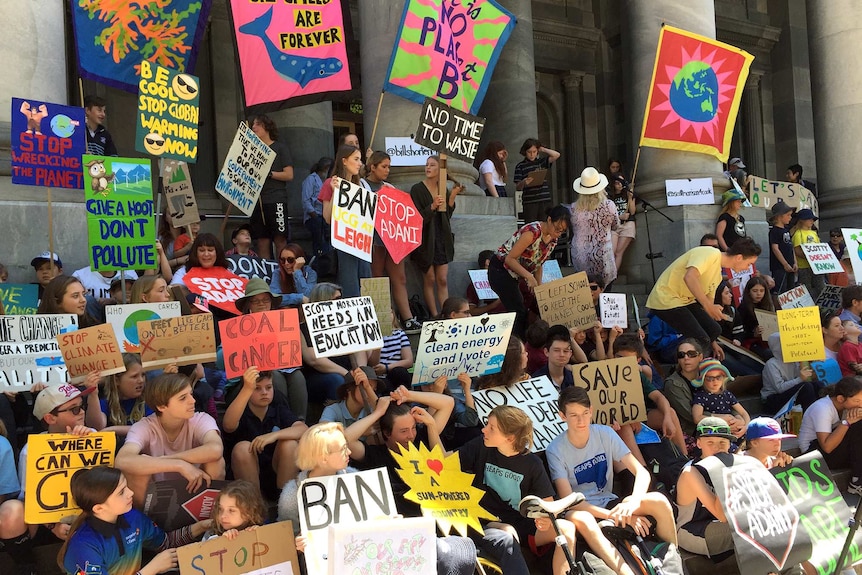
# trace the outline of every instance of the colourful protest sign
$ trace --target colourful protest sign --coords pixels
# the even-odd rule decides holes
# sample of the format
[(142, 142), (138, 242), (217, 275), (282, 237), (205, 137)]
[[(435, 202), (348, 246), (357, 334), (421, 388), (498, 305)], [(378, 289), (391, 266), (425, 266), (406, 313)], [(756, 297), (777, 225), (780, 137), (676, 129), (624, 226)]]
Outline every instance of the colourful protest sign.
[(410, 137), (391, 137), (387, 136), (384, 140), (386, 153), (391, 157), (391, 167), (414, 166), (424, 166), (428, 157), (436, 153), (432, 150), (419, 145)]
[(101, 377), (126, 371), (118, 342), (112, 327), (107, 324), (100, 324), (95, 326), (57, 335), (57, 339), (62, 356), (72, 382), (81, 383), (90, 372), (98, 371)]
[(337, 575), (345, 572), (357, 575), (366, 574), (396, 574), (437, 575), (437, 547), (435, 522), (432, 518), (412, 517), (413, 518), (382, 519), (356, 525), (330, 525), (328, 555), (331, 559), (327, 575)]
[(408, 0), (405, 4), (396, 44), (393, 50), (383, 90), (421, 104), (426, 97), (441, 101), (461, 111), (476, 115), (484, 98), (497, 60), (516, 23), (514, 16), (493, 0), (476, 0), (470, 3), (457, 2), (453, 0)]
[(215, 361), (216, 355), (215, 337), (212, 314), (200, 313), (187, 316), (140, 322), (138, 326), (142, 366), (147, 370), (161, 368), (174, 363), (180, 366)]
[(84, 182), (81, 170), (81, 156), (87, 152), (84, 109), (39, 101), (12, 98), (11, 127), (11, 141), (12, 183), (26, 185), (79, 189), (83, 188)]
[[(244, 98), (246, 107), (275, 102), (284, 105), (284, 101), (296, 98), (301, 99), (286, 105), (300, 105), (322, 100), (327, 92), (351, 90), (343, 15), (342, 10), (349, 10), (345, 1), (260, 3), (253, 0), (230, 0), (230, 6), (239, 61)], [(309, 95), (318, 95), (310, 100)]]
[(160, 303), (117, 305), (105, 306), (106, 321), (112, 328), (123, 352), (134, 353), (140, 353), (140, 344), (137, 326), (139, 322), (178, 317), (182, 314), (180, 302), (173, 301)]
[(180, 575), (220, 574), (224, 575), (300, 575), (292, 523), (288, 520), (262, 525), (251, 531), (242, 529), (235, 538), (217, 537), (177, 548), (177, 557)]
[(260, 371), (302, 366), (300, 343), (299, 317), (297, 309), (280, 309), (271, 311), (244, 315), (221, 321), (219, 327), (224, 355), (225, 370), (228, 378), (240, 377), (250, 366), (256, 366)]
[(811, 307), (815, 305), (812, 298), (804, 284), (800, 284), (799, 286), (778, 295), (778, 302), (781, 309), (793, 309), (805, 307)]
[(833, 273), (842, 273), (844, 270), (835, 254), (827, 243), (804, 243), (799, 246), (802, 250), (811, 267), (812, 272), (819, 275)]
[(854, 276), (857, 282), (862, 282), (862, 229), (841, 228), (846, 247), (845, 253), (850, 259)]
[(382, 335), (387, 336), (391, 335), (393, 331), (391, 296), (390, 289), (390, 282), (389, 277), (382, 277), (378, 278), (360, 278), (361, 295), (371, 297), (380, 325)]
[(532, 451), (536, 452), (543, 451), (554, 438), (566, 431), (567, 425), (559, 418), (556, 400), (559, 398), (559, 391), (546, 375), (523, 381), (516, 382), (510, 385), (490, 388), (472, 392), (475, 408), (483, 425), (487, 425), (487, 418), (493, 408), (502, 405), (513, 405), (523, 410), (530, 418), (533, 423), (533, 442)]
[(778, 324), (776, 312), (771, 312), (764, 310), (754, 309), (758, 325), (762, 328), (761, 339), (763, 341), (768, 341), (769, 336), (774, 333), (778, 333)]
[(350, 298), (302, 304), (315, 356), (319, 358), (345, 355), (358, 351), (383, 348), (383, 337), (372, 299), (366, 296), (364, 297)]
[(813, 306), (798, 308), (777, 310), (777, 316), (782, 354), (785, 362), (822, 360), (826, 357), (823, 336), (821, 328), (819, 309)]
[(612, 426), (615, 421), (621, 424), (639, 421), (646, 421), (647, 415), (643, 390), (640, 377), (641, 373), (638, 367), (636, 359), (632, 357), (590, 362), (573, 366), (574, 385), (586, 389), (590, 397), (593, 416), (593, 423)]
[(54, 315), (8, 315), (0, 316), (0, 391), (12, 391), (16, 392), (28, 390), (33, 384), (41, 382), (53, 385), (68, 382), (68, 374), (56, 339), (57, 335), (75, 330), (78, 326), (78, 319), (76, 315), (68, 314)]
[(541, 318), (551, 325), (561, 324), (571, 328), (583, 330), (592, 326), (597, 320), (595, 308), (593, 304), (589, 281), (585, 272), (579, 272), (560, 279), (545, 283), (535, 287), (534, 290)]
[(476, 154), (484, 127), (485, 119), (465, 113), (450, 107), (431, 98), (425, 98), (415, 139), (416, 143), (469, 163), (473, 162)]
[(263, 279), (269, 284), (272, 278), (278, 274), (278, 263), (274, 261), (261, 258), (257, 256), (234, 254), (227, 257), (228, 266), (227, 269), (238, 276), (248, 279), (256, 277)]
[(500, 372), (516, 314), (510, 312), (476, 317), (428, 321), (423, 324), (419, 342), (412, 380), (412, 384), (429, 383), (444, 375), (449, 379), (455, 379), (462, 371), (472, 377)]
[(821, 309), (821, 312), (830, 311), (839, 311), (843, 309), (842, 300), (842, 293), (843, 287), (834, 285), (826, 284), (819, 294), (814, 304)]
[(229, 149), (215, 186), (218, 193), (247, 216), (251, 215), (260, 195), (264, 183), (275, 159), (276, 153), (258, 137), (254, 133), (245, 123), (241, 123)]
[(378, 198), (377, 193), (339, 177), (337, 188), (334, 193), (332, 204), (331, 235), (331, 245), (335, 248), (369, 262), (371, 261), (371, 250), (375, 225), (375, 215)]
[(498, 299), (498, 295), (496, 293), (490, 286), (488, 278), (488, 272), (485, 268), (478, 270), (468, 270), (471, 281), (479, 299), (482, 300), (493, 300)]
[(811, 209), (815, 215), (819, 215), (819, 203), (813, 193), (802, 185), (797, 183), (770, 180), (752, 175), (749, 181), (748, 190), (748, 196), (753, 207), (760, 207), (770, 210), (777, 202), (782, 201), (798, 211), (807, 208)]
[(819, 361), (814, 361), (810, 362), (810, 366), (814, 371), (817, 381), (829, 385), (837, 383), (842, 377), (842, 373), (837, 360), (832, 358), (826, 358), (825, 360)]
[(203, 483), (193, 491), (188, 491), (188, 482), (182, 478), (150, 481), (144, 498), (143, 513), (165, 531), (172, 531), (211, 517), (219, 492), (230, 482), (222, 480), (212, 480), (209, 484)]
[(600, 296), (600, 307), (602, 327), (607, 328), (619, 327), (626, 328), (628, 325), (627, 294), (602, 293)]
[(183, 278), (183, 282), (191, 292), (203, 296), (212, 305), (236, 315), (241, 315), (235, 304), (236, 300), (243, 297), (248, 280), (233, 273), (227, 269), (214, 266), (210, 268), (195, 267), (188, 271)]
[(187, 164), (181, 161), (173, 160), (163, 160), (161, 172), (167, 205), (164, 211), (170, 215), (172, 227), (177, 228), (201, 221)]
[(157, 269), (156, 235), (153, 205), (153, 193), (150, 160), (146, 159), (108, 157), (85, 155), (83, 157), (90, 264), (92, 271), (113, 271), (135, 269)]
[(98, 432), (83, 436), (61, 433), (33, 434), (28, 438), (26, 465), (25, 505), (25, 522), (33, 525), (71, 520), (80, 513), (80, 509), (75, 503), (70, 493), (70, 481), (76, 471), (101, 465), (113, 467), (116, 438), (114, 432)]
[(394, 515), (398, 513), (393, 496), (388, 471), (384, 467), (360, 472), (306, 479), (300, 483), (297, 495), (301, 532), (307, 539), (305, 557), (309, 573), (327, 573), (328, 527), (333, 524), (358, 524)]
[(378, 192), (374, 223), (374, 227), (383, 241), (390, 255), (395, 263), (400, 263), (406, 256), (420, 245), (422, 241), (423, 218), (418, 212), (410, 194), (389, 186), (384, 186)]
[(10, 315), (31, 315), (36, 313), (38, 305), (38, 284), (16, 284), (2, 283), (0, 286), (0, 303), (5, 314)]
[(196, 159), (198, 146), (199, 100), (200, 94), (199, 79), (191, 74), (183, 73), (143, 60), (140, 67), (140, 80), (138, 86), (138, 106), (135, 150), (158, 157), (169, 158), (194, 163)]

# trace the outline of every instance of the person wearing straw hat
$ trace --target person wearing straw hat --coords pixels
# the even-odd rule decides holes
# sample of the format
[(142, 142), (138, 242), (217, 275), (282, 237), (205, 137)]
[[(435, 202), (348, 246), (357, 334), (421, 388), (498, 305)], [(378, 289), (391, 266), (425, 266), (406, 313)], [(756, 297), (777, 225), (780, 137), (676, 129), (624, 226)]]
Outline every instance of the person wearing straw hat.
[(570, 246), (572, 265), (576, 271), (585, 271), (588, 275), (595, 274), (603, 278), (606, 286), (617, 278), (617, 270), (614, 258), (611, 231), (620, 225), (617, 209), (612, 201), (608, 199), (605, 190), (608, 184), (608, 178), (593, 167), (586, 167), (573, 184), (573, 189), (578, 195), (577, 200), (570, 206), (571, 236)]

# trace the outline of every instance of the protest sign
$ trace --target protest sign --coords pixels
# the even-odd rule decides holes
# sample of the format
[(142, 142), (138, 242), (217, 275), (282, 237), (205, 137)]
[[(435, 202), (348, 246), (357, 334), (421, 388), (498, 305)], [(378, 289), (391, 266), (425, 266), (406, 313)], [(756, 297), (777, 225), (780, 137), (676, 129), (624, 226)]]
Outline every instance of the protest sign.
[(483, 426), (487, 424), (488, 416), (492, 409), (501, 405), (513, 405), (523, 410), (530, 418), (533, 423), (533, 443), (532, 450), (536, 452), (543, 451), (554, 438), (566, 431), (567, 425), (559, 418), (557, 402), (559, 391), (547, 376), (540, 376), (524, 381), (516, 382), (510, 385), (490, 388), (473, 392), (474, 404)]
[(760, 207), (770, 210), (777, 202), (782, 201), (798, 211), (805, 208), (811, 209), (815, 215), (819, 215), (819, 208), (818, 201), (812, 192), (799, 183), (772, 181), (756, 176), (752, 176), (749, 181), (748, 190), (748, 196), (752, 207)]
[(458, 110), (436, 100), (426, 97), (422, 109), (418, 128), (415, 138), (416, 143), (466, 162), (472, 163), (476, 155), (485, 123), (485, 119)]
[(814, 361), (810, 362), (810, 366), (814, 371), (817, 381), (824, 383), (826, 385), (831, 385), (837, 383), (842, 377), (842, 373), (837, 360), (832, 358), (826, 358), (825, 360), (819, 361)]
[(303, 304), (304, 313), (315, 355), (319, 358), (346, 355), (354, 352), (382, 348), (383, 342), (381, 330), (372, 299), (368, 296), (355, 298), (349, 298)]
[(77, 469), (90, 468), (101, 465), (113, 467), (116, 438), (114, 432), (95, 432), (85, 436), (80, 436), (63, 433), (32, 434), (27, 441), (26, 473), (25, 500), (25, 521), (30, 524), (56, 523), (79, 514), (80, 510), (70, 495), (70, 481)]
[(90, 372), (98, 371), (101, 377), (126, 371), (121, 351), (112, 327), (107, 324), (100, 324), (95, 326), (66, 333), (60, 334), (56, 338), (71, 381), (75, 383), (81, 383)]
[(170, 158), (194, 163), (197, 157), (198, 139), (200, 84), (198, 78), (175, 68), (167, 68), (142, 59), (139, 71), (140, 78), (138, 86), (138, 108), (135, 147), (137, 151), (157, 157)]
[(555, 280), (562, 279), (563, 275), (558, 262), (556, 259), (547, 259), (542, 266), (542, 279), (543, 283), (548, 283)]
[(36, 313), (38, 305), (38, 284), (18, 284), (0, 283), (0, 303), (5, 314), (10, 315), (31, 315)]
[(141, 159), (93, 156), (84, 154), (83, 158), (89, 247), (89, 262), (93, 272), (144, 269), (154, 269), (158, 267), (157, 254), (155, 246), (156, 238), (150, 160)]
[(777, 316), (775, 312), (766, 311), (766, 310), (755, 309), (755, 315), (757, 320), (757, 324), (762, 328), (761, 337), (762, 341), (767, 342), (771, 334), (778, 333), (778, 325)]
[(214, 266), (209, 268), (195, 267), (188, 271), (182, 278), (183, 282), (191, 292), (202, 296), (208, 300), (209, 304), (217, 307), (235, 315), (241, 315), (235, 304), (236, 300), (243, 297), (248, 280), (235, 274), (224, 268)]
[(821, 360), (826, 357), (823, 337), (820, 320), (819, 309), (815, 307), (806, 307), (802, 308), (777, 310), (777, 316), (782, 354), (785, 362)]
[(142, 366), (147, 370), (161, 368), (174, 363), (180, 366), (214, 361), (216, 356), (215, 338), (212, 313), (201, 313), (185, 316), (139, 322), (137, 327), (140, 345)]
[(279, 309), (273, 311), (241, 315), (237, 317), (220, 321), (219, 326), (226, 373), (228, 378), (240, 377), (250, 366), (256, 366), (261, 371), (302, 366), (298, 309)]
[(385, 151), (391, 157), (391, 167), (418, 166), (424, 166), (428, 157), (435, 154), (434, 150), (418, 145), (411, 137), (385, 137)]
[(516, 314), (510, 312), (476, 317), (428, 321), (423, 324), (418, 346), (412, 381), (414, 385), (422, 383), (430, 383), (442, 375), (454, 380), (462, 372), (472, 377), (500, 372)]
[(410, 194), (390, 186), (384, 186), (378, 192), (377, 208), (374, 220), (374, 227), (380, 236), (394, 262), (399, 263), (411, 252), (421, 245), (422, 239), (423, 219), (417, 210)]
[(619, 327), (626, 328), (628, 324), (627, 296), (624, 294), (602, 293), (600, 296), (600, 307), (602, 327), (607, 328)]
[(68, 382), (68, 374), (56, 339), (57, 335), (75, 330), (78, 326), (78, 317), (72, 314), (26, 316), (8, 315), (0, 316), (0, 391), (12, 391), (16, 392), (29, 390), (33, 384), (41, 382), (53, 385)]
[(589, 362), (573, 366), (574, 385), (586, 389), (590, 398), (594, 424), (611, 425), (616, 421), (620, 424), (639, 421), (646, 421), (647, 416), (643, 391), (640, 377), (641, 373), (634, 357)]
[(738, 307), (741, 303), (744, 290), (750, 278), (754, 276), (755, 270), (754, 265), (750, 265), (746, 268), (741, 270), (734, 270), (730, 268), (722, 268), (722, 275), (729, 278), (728, 284), (731, 290), (733, 297), (733, 304)]
[(185, 162), (174, 160), (163, 160), (161, 172), (166, 201), (164, 212), (170, 215), (172, 228), (178, 228), (201, 221), (197, 206), (188, 166)]
[(394, 449), (390, 452), (398, 465), (398, 474), (410, 489), (403, 497), (408, 500), (419, 504), (425, 517), (434, 518), (444, 535), (450, 534), (453, 527), (461, 536), (467, 536), (468, 527), (472, 527), (481, 534), (483, 529), (479, 520), (494, 518), (480, 506), (484, 491), (480, 488), (473, 486), (474, 474), (466, 473), (461, 469), (459, 452), (454, 452), (446, 455), (438, 444), (430, 451), (421, 441), (418, 446), (408, 442), (407, 448), (399, 447), (399, 454)]
[(371, 262), (371, 249), (375, 224), (375, 215), (378, 198), (377, 193), (339, 177), (337, 188), (334, 192), (332, 203), (331, 234), (331, 245), (335, 248), (364, 260)]
[(862, 283), (862, 229), (841, 228), (843, 238), (846, 246), (845, 251), (845, 257), (849, 256), (852, 267), (853, 273), (857, 283)]
[(229, 149), (215, 186), (218, 193), (247, 216), (251, 215), (260, 195), (264, 183), (269, 174), (277, 153), (259, 139), (245, 123), (241, 123)]
[(843, 287), (834, 285), (826, 284), (814, 302), (816, 306), (820, 308), (821, 312), (832, 311), (839, 311), (843, 309), (842, 300), (842, 293)]
[(305, 555), (309, 573), (327, 573), (328, 538), (329, 532), (328, 527), (332, 524), (357, 524), (398, 514), (392, 492), (388, 472), (385, 467), (360, 472), (306, 479), (300, 483), (297, 495), (301, 532), (307, 539)]
[(833, 273), (842, 273), (844, 270), (835, 254), (827, 243), (804, 243), (799, 246), (803, 252), (814, 273), (819, 275)]
[(677, 179), (665, 181), (667, 201), (667, 206), (692, 205), (711, 205), (715, 203), (712, 178), (693, 178), (691, 179)]
[(212, 480), (209, 484), (203, 483), (195, 491), (189, 492), (187, 481), (181, 478), (156, 481), (150, 481), (144, 499), (143, 512), (159, 526), (166, 531), (174, 530), (211, 517), (219, 492), (230, 482), (223, 480)]
[(380, 325), (382, 335), (387, 336), (391, 335), (393, 331), (392, 319), (393, 315), (391, 302), (390, 285), (389, 277), (383, 277), (379, 278), (360, 278), (361, 295), (371, 297)]
[(479, 299), (482, 300), (493, 300), (498, 299), (498, 295), (496, 293), (490, 286), (488, 278), (488, 272), (485, 268), (478, 270), (468, 270), (471, 281)]
[(12, 184), (78, 189), (83, 188), (83, 177), (81, 171), (81, 156), (87, 152), (84, 109), (45, 102), (12, 98), (11, 121), (11, 162)]
[(250, 255), (234, 254), (227, 256), (228, 270), (240, 277), (250, 279), (257, 277), (265, 280), (269, 284), (274, 276), (278, 275), (278, 263), (274, 261)]
[(136, 304), (105, 306), (105, 313), (106, 321), (112, 328), (123, 352), (134, 353), (140, 353), (140, 341), (138, 337), (138, 322), (149, 321), (174, 317), (182, 315), (180, 302), (172, 301), (171, 302)]
[(235, 538), (217, 537), (177, 548), (177, 558), (180, 575), (277, 575), (300, 574), (292, 522), (288, 520), (262, 525), (253, 530), (241, 530)]
[(536, 286), (534, 290), (541, 318), (547, 321), (549, 325), (561, 324), (571, 328), (582, 330), (592, 327), (597, 319), (586, 272), (578, 272), (564, 278)]
[(346, 572), (357, 575), (366, 574), (397, 574), (437, 575), (436, 529), (434, 519), (421, 517), (378, 520), (358, 525), (330, 525), (328, 557), (330, 557), (328, 575), (340, 575)]
[(807, 288), (803, 283), (798, 286), (778, 295), (778, 303), (781, 309), (785, 310), (806, 307), (811, 307), (815, 305), (813, 300)]

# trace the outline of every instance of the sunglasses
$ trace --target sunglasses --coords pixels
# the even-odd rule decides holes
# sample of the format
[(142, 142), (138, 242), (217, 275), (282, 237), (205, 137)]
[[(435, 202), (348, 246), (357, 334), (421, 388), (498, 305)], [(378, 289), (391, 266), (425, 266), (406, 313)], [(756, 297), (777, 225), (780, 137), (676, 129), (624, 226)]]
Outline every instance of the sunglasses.
[(718, 381), (722, 381), (726, 379), (726, 375), (719, 375), (715, 376), (705, 376), (703, 379), (704, 382)]
[(730, 428), (726, 426), (698, 426), (697, 431), (699, 436), (709, 435), (716, 434), (730, 434)]
[(56, 410), (55, 413), (58, 414), (65, 412), (70, 412), (76, 416), (80, 414), (84, 409), (83, 403), (78, 405), (68, 408), (60, 410)]
[(689, 350), (687, 351), (677, 351), (677, 359), (682, 359), (686, 357), (691, 358), (695, 358), (702, 354), (694, 350)]
[(839, 234), (830, 234), (830, 238), (842, 238), (843, 236)]
[(596, 291), (600, 289), (600, 287), (596, 284), (590, 284), (589, 286), (591, 290), (592, 291)]
[(284, 263), (291, 264), (295, 263), (296, 259), (296, 257), (284, 257), (280, 258), (280, 263)]

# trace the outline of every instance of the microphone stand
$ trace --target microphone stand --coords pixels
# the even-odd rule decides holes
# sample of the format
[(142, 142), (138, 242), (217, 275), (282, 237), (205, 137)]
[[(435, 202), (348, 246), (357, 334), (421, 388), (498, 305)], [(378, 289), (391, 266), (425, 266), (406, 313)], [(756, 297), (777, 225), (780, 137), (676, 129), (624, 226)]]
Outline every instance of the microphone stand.
[(651, 237), (648, 213), (651, 210), (656, 212), (672, 223), (675, 221), (644, 198), (636, 193), (629, 190), (637, 202), (640, 202), (642, 206), (642, 212), (645, 217), (649, 252), (646, 254), (646, 258), (650, 260), (651, 269), (653, 284), (654, 285), (656, 281), (656, 274), (654, 260), (663, 257), (662, 252), (654, 252)]

